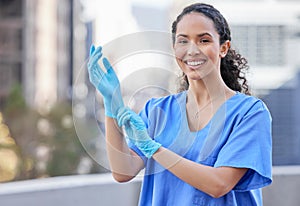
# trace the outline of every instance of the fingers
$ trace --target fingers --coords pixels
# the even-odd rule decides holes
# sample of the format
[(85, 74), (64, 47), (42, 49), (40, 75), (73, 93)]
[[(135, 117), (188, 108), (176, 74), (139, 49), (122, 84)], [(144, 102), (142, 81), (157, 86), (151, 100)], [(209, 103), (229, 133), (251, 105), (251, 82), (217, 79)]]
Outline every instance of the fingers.
[(92, 75), (93, 78), (98, 78), (104, 75), (104, 73), (98, 64), (99, 59), (102, 57), (102, 47), (97, 47), (97, 49), (96, 50), (93, 44), (90, 49), (90, 55), (91, 55), (89, 60), (88, 67), (88, 68), (90, 75)]
[(102, 50), (102, 47), (101, 46), (97, 47), (97, 48), (96, 50), (94, 45), (91, 45), (90, 50), (90, 58), (94, 53), (99, 52), (103, 51)]
[(125, 107), (121, 108), (118, 112), (117, 116), (117, 120), (119, 127), (121, 127), (127, 123), (125, 122), (128, 122), (129, 121), (132, 114), (131, 115), (131, 110), (129, 108)]
[[(90, 58), (90, 59), (94, 60), (98, 62), (99, 60), (102, 56), (102, 47), (100, 46), (95, 49), (95, 48), (93, 45), (91, 48), (91, 53), (92, 51)], [(90, 63), (95, 63), (94, 61)]]
[(144, 122), (141, 117), (137, 114), (133, 112), (132, 112), (133, 114), (131, 115), (130, 122), (131, 125), (138, 130), (142, 130), (146, 129), (145, 123)]
[(92, 66), (96, 64), (98, 64), (99, 59), (102, 57), (102, 53), (101, 52), (97, 52), (97, 54), (95, 51), (93, 55), (90, 59), (90, 65), (92, 65)]
[(92, 56), (92, 55), (95, 50), (94, 44), (93, 46), (92, 44), (90, 48), (90, 54), (89, 52), (90, 56)]
[(107, 58), (104, 57), (103, 60), (103, 64), (106, 69), (108, 73), (110, 73), (114, 72), (110, 63)]
[[(95, 47), (93, 44), (90, 48), (90, 59), (89, 64), (92, 66), (96, 64), (98, 64), (99, 59), (102, 57), (102, 47), (100, 46), (96, 48)], [(110, 63), (107, 58), (104, 57), (103, 60), (103, 64), (107, 72), (112, 73), (114, 73), (114, 71)]]
[(140, 130), (146, 129), (145, 124), (140, 116), (130, 109), (126, 107), (119, 109), (117, 116), (117, 120), (119, 127), (122, 127), (124, 125), (129, 125), (133, 128), (137, 128), (135, 129)]
[(89, 65), (93, 66), (98, 63), (99, 60), (102, 56), (102, 47), (100, 46), (95, 49), (94, 45), (92, 45), (90, 49), (90, 54)]
[(119, 109), (117, 116), (118, 125), (121, 127), (125, 125), (125, 126), (127, 125), (138, 130), (145, 130), (146, 128), (145, 124), (141, 117), (133, 111), (130, 109), (126, 107)]
[(119, 127), (123, 127), (122, 126), (127, 124), (127, 122), (131, 120), (130, 119), (131, 114), (130, 113), (126, 113), (124, 114), (118, 119), (118, 123)]

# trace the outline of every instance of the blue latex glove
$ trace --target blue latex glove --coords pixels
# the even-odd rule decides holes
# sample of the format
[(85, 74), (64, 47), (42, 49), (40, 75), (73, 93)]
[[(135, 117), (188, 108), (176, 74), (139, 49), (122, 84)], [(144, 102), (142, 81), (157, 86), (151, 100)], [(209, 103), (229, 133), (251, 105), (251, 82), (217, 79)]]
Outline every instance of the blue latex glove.
[(101, 69), (98, 63), (99, 60), (102, 56), (102, 48), (98, 47), (97, 49), (92, 45), (90, 49), (90, 58), (88, 64), (88, 70), (90, 82), (94, 85), (97, 90), (103, 95), (104, 101), (105, 115), (116, 119), (117, 111), (122, 107), (124, 107), (124, 104), (121, 93), (119, 80), (112, 67), (108, 60), (105, 58), (103, 58), (103, 64), (106, 70), (106, 73)]
[(131, 110), (129, 108), (123, 107), (118, 111), (117, 118), (118, 124), (120, 127), (124, 126), (126, 133), (128, 137), (139, 149), (147, 158), (151, 158), (154, 153), (161, 147), (161, 144), (155, 141), (151, 138), (149, 136), (145, 125), (141, 117)]

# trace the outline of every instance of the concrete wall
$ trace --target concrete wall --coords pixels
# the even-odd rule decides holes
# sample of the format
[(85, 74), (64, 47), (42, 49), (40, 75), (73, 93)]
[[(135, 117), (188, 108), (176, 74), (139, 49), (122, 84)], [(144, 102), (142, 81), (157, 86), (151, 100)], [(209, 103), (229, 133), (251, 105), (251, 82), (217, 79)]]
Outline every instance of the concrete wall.
[[(31, 180), (15, 182), (0, 184), (0, 206), (22, 206), (26, 205), (35, 206), (58, 206), (62, 205), (67, 206), (115, 206), (119, 205), (126, 206), (133, 206), (137, 205), (141, 181), (140, 177), (128, 183), (124, 183), (120, 184), (115, 182), (112, 178), (110, 174), (101, 174), (97, 175), (86, 175), (59, 177)], [(273, 184), (263, 189), (264, 202), (264, 206), (295, 206), (299, 205), (300, 197), (298, 190), (300, 183), (300, 166), (289, 166), (285, 167), (273, 167)]]
[(138, 198), (141, 180), (139, 178), (128, 183), (120, 184), (115, 182), (112, 178), (110, 174), (102, 174), (100, 175), (85, 175), (75, 176), (57, 177), (24, 181), (0, 184), (0, 205), (3, 206), (95, 206), (116, 206), (120, 205), (125, 206), (133, 206), (138, 204)]
[(300, 166), (275, 166), (277, 167), (273, 167), (273, 183), (269, 186), (263, 189), (264, 205), (265, 206), (296, 206), (300, 205), (300, 196), (299, 192), (300, 184)]

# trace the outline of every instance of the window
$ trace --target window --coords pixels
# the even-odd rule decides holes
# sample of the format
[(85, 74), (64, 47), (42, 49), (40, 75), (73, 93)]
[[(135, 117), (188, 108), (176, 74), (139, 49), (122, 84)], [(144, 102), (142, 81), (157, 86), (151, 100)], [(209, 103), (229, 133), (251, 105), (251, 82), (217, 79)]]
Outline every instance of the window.
[(13, 84), (21, 81), (22, 57), (21, 58), (22, 42), (22, 0), (1, 0), (0, 3), (0, 66), (0, 107), (2, 107), (8, 95)]
[(236, 49), (244, 56), (248, 59), (250, 65), (265, 66), (280, 66), (286, 64), (285, 51), (285, 41), (286, 43), (285, 27), (281, 25), (250, 25), (248, 26), (234, 26), (231, 28), (232, 32), (233, 42), (232, 40), (233, 46)]

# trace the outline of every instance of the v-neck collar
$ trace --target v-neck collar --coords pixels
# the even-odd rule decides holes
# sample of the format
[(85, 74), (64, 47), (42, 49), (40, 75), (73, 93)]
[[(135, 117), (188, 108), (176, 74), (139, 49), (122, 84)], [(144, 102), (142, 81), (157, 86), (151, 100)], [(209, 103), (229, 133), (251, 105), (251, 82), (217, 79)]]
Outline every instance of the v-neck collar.
[(204, 127), (199, 130), (195, 131), (192, 131), (189, 126), (187, 114), (186, 108), (187, 100), (187, 89), (185, 92), (184, 90), (181, 96), (183, 98), (181, 102), (182, 102), (182, 106), (181, 104), (183, 115), (183, 121), (184, 125), (189, 132), (193, 134), (193, 133), (197, 133), (202, 132), (208, 129), (209, 128), (211, 124), (213, 119), (214, 119), (216, 115), (220, 110), (222, 108), (230, 101), (240, 94), (240, 92), (237, 92), (232, 96), (223, 102), (216, 111), (213, 115), (209, 121)]

